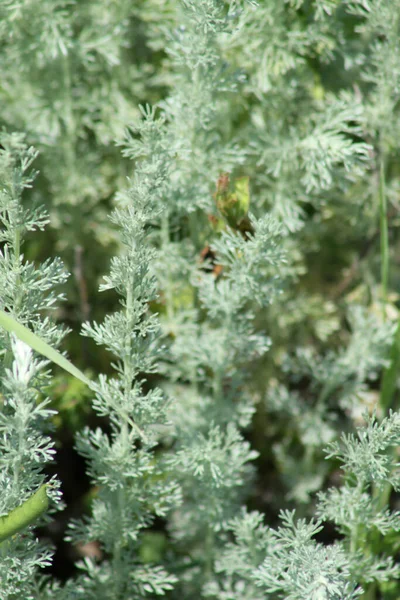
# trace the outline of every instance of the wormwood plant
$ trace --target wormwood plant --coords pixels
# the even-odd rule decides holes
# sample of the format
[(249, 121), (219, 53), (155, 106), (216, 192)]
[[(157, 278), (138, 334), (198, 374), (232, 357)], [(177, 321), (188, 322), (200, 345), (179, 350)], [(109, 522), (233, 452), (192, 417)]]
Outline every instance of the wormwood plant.
[[(128, 191), (119, 197), (120, 206), (113, 214), (113, 221), (119, 228), (124, 251), (112, 261), (110, 272), (100, 290), (113, 289), (121, 296), (122, 310), (106, 317), (103, 324), (84, 325), (83, 334), (93, 337), (97, 344), (104, 344), (118, 359), (114, 364), (118, 378), (100, 376), (93, 407), (100, 415), (109, 417), (111, 432), (85, 430), (78, 436), (77, 449), (89, 460), (89, 473), (99, 490), (92, 509), (93, 516), (87, 523), (72, 523), (69, 539), (76, 541), (99, 540), (105, 553), (112, 558), (99, 567), (87, 559), (85, 566), (87, 574), (78, 586), (81, 596), (125, 598), (131, 594), (137, 598), (149, 595), (163, 595), (175, 582), (177, 578), (160, 567), (140, 564), (138, 557), (142, 530), (150, 525), (155, 516), (164, 517), (172, 507), (181, 503), (181, 492), (176, 480), (156, 457), (155, 450), (159, 443), (160, 429), (166, 422), (167, 400), (158, 388), (145, 391), (143, 373), (155, 372), (160, 351), (158, 346), (159, 326), (157, 316), (148, 312), (148, 305), (156, 296), (155, 278), (150, 269), (151, 261), (155, 252), (147, 243), (146, 229), (159, 215), (159, 200), (167, 179), (170, 159), (167, 151), (161, 156), (156, 152), (159, 141), (152, 135), (152, 140), (156, 145), (148, 160), (138, 166)], [(149, 113), (147, 119), (153, 123), (153, 114)]]
[[(165, 84), (155, 71), (161, 55), (155, 46), (153, 51), (147, 43), (147, 25), (142, 14), (145, 10), (148, 20), (157, 8), (157, 2), (99, 2), (67, 0), (22, 1), (2, 0), (0, 4), (0, 51), (2, 70), (0, 127), (7, 127), (7, 131), (24, 131), (28, 143), (40, 151), (36, 165), (41, 174), (32, 193), (38, 203), (45, 205), (49, 213), (54, 234), (46, 236), (47, 242), (64, 260), (73, 276), (68, 281), (68, 301), (74, 308), (67, 316), (73, 323), (89, 319), (90, 306), (87, 294), (96, 290), (99, 256), (107, 260), (105, 249), (113, 243), (107, 220), (110, 199), (119, 187), (123, 188), (126, 166), (112, 140), (121, 136), (127, 123), (139, 115), (138, 104), (159, 99), (161, 90)], [(82, 248), (85, 248), (85, 258), (92, 263), (91, 269), (82, 274)], [(93, 260), (87, 255), (91, 248), (97, 248)]]
[[(47, 407), (50, 401), (47, 397), (38, 402), (39, 391), (44, 389), (50, 379), (49, 371), (45, 371), (46, 362), (33, 357), (31, 349), (2, 330), (0, 343), (2, 359), (1, 363), (0, 418), (1, 441), (0, 446), (0, 514), (7, 517), (1, 523), (0, 568), (0, 598), (33, 598), (37, 590), (36, 569), (50, 564), (51, 553), (28, 531), (15, 535), (23, 524), (27, 525), (42, 512), (48, 495), (60, 506), (59, 482), (53, 477), (45, 492), (41, 486), (44, 481), (43, 468), (54, 459), (54, 443), (49, 435), (48, 421), (53, 412)], [(37, 269), (22, 256), (22, 245), (27, 232), (43, 229), (49, 219), (42, 209), (24, 209), (21, 202), (23, 191), (32, 184), (34, 177), (31, 166), (37, 152), (26, 145), (22, 135), (2, 133), (1, 137), (0, 170), (1, 269), (1, 306), (22, 323), (29, 324), (36, 334), (56, 347), (61, 341), (65, 333), (47, 318), (41, 317), (41, 310), (52, 309), (63, 296), (55, 291), (55, 287), (65, 281), (66, 275), (59, 260), (48, 260)]]
[[(400, 8), (398, 1), (303, 0), (239, 2), (177, 0), (124, 3), (17, 3), (12, 0), (1, 3), (1, 51), (8, 68), (0, 93), (4, 101), (1, 118), (9, 130), (25, 130), (41, 149), (41, 174), (32, 192), (29, 168), (35, 154), (18, 134), (4, 134), (1, 149), (2, 253), (0, 287), (1, 307), (52, 345), (57, 347), (63, 335), (45, 315), (62, 297), (52, 290), (66, 278), (57, 260), (35, 268), (21, 253), (21, 235), (45, 225), (43, 212), (23, 209), (39, 197), (52, 206), (53, 224), (61, 226), (58, 247), (65, 248), (73, 239), (83, 246), (98, 222), (94, 236), (102, 245), (112, 240), (115, 252), (100, 287), (111, 308), (105, 318), (85, 322), (82, 333), (97, 344), (98, 364), (110, 364), (90, 385), (101, 428), (84, 427), (76, 434), (76, 448), (86, 464), (91, 486), (89, 513), (70, 521), (65, 538), (75, 547), (91, 542), (99, 548), (97, 560), (85, 550), (77, 573), (65, 582), (41, 579), (37, 569), (50, 562), (50, 553), (33, 540), (32, 526), (43, 511), (36, 502), (53, 451), (44, 388), (50, 380), (43, 361), (6, 332), (2, 334), (3, 361), (1, 397), (2, 461), (0, 596), (6, 598), (175, 598), (333, 600), (358, 598), (394, 600), (399, 597), (398, 534), (398, 389), (399, 340), (396, 254), (398, 209), (398, 35)], [(109, 226), (101, 210), (129, 168), (128, 189), (117, 194)], [(57, 504), (57, 481), (49, 482), (48, 491)], [(123, 155), (107, 144), (116, 136)], [(75, 269), (81, 291), (85, 275)]]

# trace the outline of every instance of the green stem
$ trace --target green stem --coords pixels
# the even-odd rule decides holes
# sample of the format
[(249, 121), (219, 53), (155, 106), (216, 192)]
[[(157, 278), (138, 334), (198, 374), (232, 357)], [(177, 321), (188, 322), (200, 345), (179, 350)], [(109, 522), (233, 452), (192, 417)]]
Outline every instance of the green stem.
[[(132, 384), (132, 378), (133, 376), (130, 358), (124, 358), (124, 373), (125, 377), (124, 386), (127, 403), (129, 406), (129, 396)], [(133, 308), (132, 283), (130, 280), (127, 284), (126, 314), (128, 323), (130, 324)], [(147, 437), (143, 431), (128, 415), (124, 415), (125, 421), (124, 425), (125, 427), (127, 422), (138, 434), (141, 439), (146, 443), (147, 441)], [(126, 357), (130, 357), (131, 341), (130, 342), (131, 331), (131, 327), (127, 327), (127, 332), (125, 338), (125, 351)]]
[(208, 526), (206, 537), (206, 562), (205, 575), (207, 580), (211, 579), (213, 574), (214, 556), (214, 546), (215, 536), (214, 532), (210, 526)]
[(63, 57), (62, 62), (64, 90), (64, 114), (65, 140), (64, 138), (65, 158), (69, 173), (74, 173), (75, 169), (75, 126), (72, 99), (72, 84), (70, 64), (68, 55)]
[(383, 153), (381, 152), (379, 174), (379, 196), (380, 218), (380, 240), (381, 262), (381, 278), (382, 292), (383, 314), (384, 320), (386, 317), (386, 311), (389, 270), (389, 255), (388, 232), (387, 200), (385, 190), (385, 169)]
[[(21, 303), (20, 284), (20, 266), (19, 259), (20, 255), (21, 239), (21, 235), (19, 226), (17, 226), (15, 230), (14, 239), (14, 269), (16, 273), (15, 283), (15, 287), (14, 304), (13, 309), (15, 314), (18, 315), (19, 309)], [(12, 351), (8, 349), (5, 354), (3, 363), (5, 368), (10, 369), (12, 365), (14, 358)]]
[(331, 393), (333, 393), (337, 387), (338, 384), (336, 375), (333, 379), (331, 378), (327, 380), (325, 384), (324, 384), (318, 397), (315, 404), (315, 410), (320, 411), (324, 406)]
[[(125, 514), (124, 513), (125, 500), (124, 493), (124, 489), (119, 488), (116, 492), (116, 500), (115, 504), (118, 508), (118, 512), (116, 516), (114, 525), (115, 539), (113, 546), (113, 557), (112, 562), (113, 568), (113, 572), (115, 576), (114, 581), (114, 590), (115, 598), (122, 596), (123, 585), (124, 585), (123, 581), (119, 575), (122, 571), (123, 533), (123, 528), (121, 515)], [(122, 426), (122, 436), (128, 439), (128, 431), (125, 422)]]
[[(212, 386), (214, 400), (217, 404), (222, 401), (223, 395), (223, 383), (225, 371), (224, 367), (219, 367), (214, 370), (214, 374)], [(223, 324), (223, 328), (225, 340), (224, 343), (224, 347), (228, 347), (230, 342), (229, 338), (229, 334), (231, 330), (233, 322), (233, 315), (229, 312), (227, 312), (224, 319)], [(225, 359), (222, 364), (224, 365), (227, 361)], [(225, 357), (229, 354), (225, 351)]]
[[(388, 216), (387, 215), (387, 202), (385, 188), (385, 174), (384, 155), (381, 149), (380, 156), (379, 187), (380, 221), (381, 243), (381, 278), (382, 288), (383, 318), (386, 319), (386, 310), (389, 268)], [(393, 403), (393, 397), (395, 393), (400, 365), (400, 319), (398, 324), (390, 352), (390, 363), (388, 367), (384, 372), (382, 377), (380, 393), (380, 407), (382, 411), (382, 419), (386, 416)], [(372, 494), (377, 506), (377, 510), (382, 510), (388, 505), (392, 490), (390, 483), (386, 483), (383, 487), (379, 488), (373, 486)], [(364, 596), (369, 599), (375, 598), (375, 586), (373, 583), (369, 588), (368, 595)], [(371, 543), (378, 543), (381, 536), (377, 531)]]
[[(172, 323), (174, 316), (173, 295), (173, 291), (171, 283), (171, 275), (169, 266), (169, 262), (167, 260), (166, 271), (166, 286), (165, 290), (166, 308), (168, 321)], [(164, 253), (167, 251), (167, 247), (170, 242), (169, 216), (167, 211), (165, 211), (162, 218), (161, 233), (161, 240), (162, 246)]]
[(382, 416), (385, 416), (388, 412), (390, 408), (393, 408), (393, 398), (395, 394), (397, 383), (398, 375), (400, 368), (400, 319), (399, 319), (389, 356), (390, 362), (389, 366), (385, 370), (382, 377), (380, 395), (380, 406), (382, 410)]
[(358, 548), (358, 526), (351, 528), (350, 541), (350, 552), (351, 554), (355, 554)]
[[(358, 522), (355, 525), (351, 527), (350, 534), (350, 554), (354, 555), (360, 550), (365, 553), (366, 549), (365, 538), (365, 533)], [(357, 484), (356, 491), (358, 496), (360, 502), (363, 492), (363, 484), (359, 481)]]
[(369, 584), (367, 589), (366, 591), (361, 598), (363, 599), (361, 600), (375, 600), (376, 598), (376, 591), (377, 591), (375, 582)]
[(21, 291), (20, 286), (21, 286), (20, 263), (21, 241), (21, 233), (19, 225), (15, 230), (14, 243), (14, 268), (16, 272), (15, 288), (14, 314), (18, 315), (19, 310), (21, 303)]

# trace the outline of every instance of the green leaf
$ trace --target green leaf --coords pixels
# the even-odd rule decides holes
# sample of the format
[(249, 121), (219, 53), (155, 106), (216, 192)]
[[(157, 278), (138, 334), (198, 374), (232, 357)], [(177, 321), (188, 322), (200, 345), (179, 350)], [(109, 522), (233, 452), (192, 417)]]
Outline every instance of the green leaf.
[(235, 191), (238, 205), (237, 209), (238, 213), (238, 219), (243, 218), (248, 213), (250, 202), (249, 177), (245, 176), (246, 177), (237, 178), (234, 182)]
[(225, 173), (220, 175), (217, 184), (217, 190), (215, 196), (217, 207), (230, 226), (235, 229), (239, 228), (241, 222), (246, 219), (250, 203), (249, 176), (240, 177), (234, 180), (234, 192), (229, 191), (229, 174)]
[(2, 310), (0, 310), (0, 326), (10, 333), (14, 333), (18, 338), (29, 346), (34, 350), (38, 352), (77, 378), (90, 387), (91, 383), (89, 379), (67, 359), (60, 353), (49, 345), (25, 326), (21, 324), (8, 314)]

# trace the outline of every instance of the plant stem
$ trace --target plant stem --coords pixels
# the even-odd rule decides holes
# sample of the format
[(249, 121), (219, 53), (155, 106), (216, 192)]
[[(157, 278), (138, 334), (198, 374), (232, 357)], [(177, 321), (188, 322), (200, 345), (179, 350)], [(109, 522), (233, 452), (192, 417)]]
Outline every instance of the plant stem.
[(388, 289), (389, 261), (388, 229), (387, 200), (385, 190), (385, 170), (383, 153), (381, 152), (380, 158), (379, 177), (379, 196), (380, 218), (380, 230), (381, 238), (380, 242), (381, 258), (381, 278), (382, 292), (383, 314), (384, 319), (386, 319), (387, 289)]
[(67, 54), (62, 60), (64, 91), (64, 116), (65, 138), (64, 142), (65, 158), (70, 173), (74, 173), (75, 157), (75, 151), (74, 147), (75, 143), (75, 127), (72, 100), (72, 86), (70, 62)]
[(375, 600), (376, 598), (376, 583), (374, 582), (370, 584), (369, 584), (368, 588), (361, 598), (363, 599), (361, 600)]
[[(167, 316), (170, 323), (173, 321), (174, 314), (173, 297), (173, 292), (171, 282), (171, 274), (168, 261), (166, 268), (166, 286), (165, 290), (166, 308)], [(165, 211), (162, 217), (162, 231), (161, 229), (162, 238), (161, 240), (164, 252), (165, 252), (170, 240), (169, 216), (168, 211)]]
[(393, 399), (396, 389), (398, 375), (400, 368), (400, 319), (399, 319), (389, 356), (390, 362), (389, 366), (384, 371), (381, 383), (380, 400), (380, 406), (384, 417), (388, 413), (389, 409), (393, 407)]
[[(124, 360), (124, 373), (125, 379), (124, 383), (125, 395), (128, 403), (132, 382), (132, 367), (130, 359), (131, 330), (129, 327), (127, 333), (125, 340), (126, 357)], [(132, 292), (133, 282), (129, 281), (127, 285), (126, 312), (128, 322), (132, 319), (133, 305), (133, 297)], [(139, 426), (127, 415), (125, 415), (126, 420), (137, 433), (144, 442), (147, 442), (147, 438), (145, 434)]]

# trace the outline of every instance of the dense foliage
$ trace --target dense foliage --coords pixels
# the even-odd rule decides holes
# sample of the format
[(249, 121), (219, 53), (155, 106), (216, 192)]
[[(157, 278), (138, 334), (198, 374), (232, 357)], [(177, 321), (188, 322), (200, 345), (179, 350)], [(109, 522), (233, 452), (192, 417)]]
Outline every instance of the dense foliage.
[(91, 381), (89, 386), (60, 370), (7, 329), (0, 328), (0, 600), (138, 599), (165, 596), (172, 599), (251, 600), (395, 600), (400, 597), (399, 420), (400, 315), (399, 281), (400, 95), (400, 0), (114, 0), (0, 0), (0, 309), (69, 358)]

